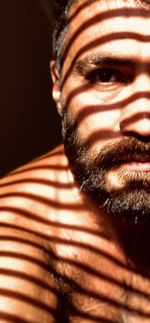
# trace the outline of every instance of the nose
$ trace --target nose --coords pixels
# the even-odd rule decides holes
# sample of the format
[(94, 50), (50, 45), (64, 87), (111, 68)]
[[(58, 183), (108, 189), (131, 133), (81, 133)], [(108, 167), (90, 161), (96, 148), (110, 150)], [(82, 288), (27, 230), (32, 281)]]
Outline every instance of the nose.
[(142, 137), (144, 141), (146, 139), (150, 140), (150, 77), (146, 75), (146, 77), (141, 75), (137, 81), (132, 85), (130, 89), (130, 93), (129, 97), (128, 104), (122, 108), (121, 112), (120, 125), (120, 130), (122, 134), (126, 136), (128, 135), (138, 137)]

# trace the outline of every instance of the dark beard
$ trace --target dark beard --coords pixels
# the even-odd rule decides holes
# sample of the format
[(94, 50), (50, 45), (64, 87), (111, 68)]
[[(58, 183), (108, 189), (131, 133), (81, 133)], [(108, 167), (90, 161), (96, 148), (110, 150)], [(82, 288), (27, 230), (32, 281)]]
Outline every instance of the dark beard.
[(76, 128), (76, 124), (72, 125), (69, 119), (69, 114), (65, 112), (63, 120), (63, 132), (65, 152), (69, 160), (70, 166), (75, 178), (81, 190), (91, 201), (97, 207), (105, 210), (109, 214), (116, 216), (122, 221), (126, 221), (130, 223), (150, 223), (150, 172), (130, 172), (124, 171), (120, 172), (120, 176), (124, 177), (125, 183), (121, 189), (110, 189), (106, 183), (106, 176), (109, 169), (117, 169), (122, 163), (130, 161), (150, 161), (150, 143), (143, 142), (133, 137), (122, 137), (121, 139), (113, 140), (102, 148), (97, 155), (91, 157), (90, 152), (90, 143), (87, 141), (81, 144)]

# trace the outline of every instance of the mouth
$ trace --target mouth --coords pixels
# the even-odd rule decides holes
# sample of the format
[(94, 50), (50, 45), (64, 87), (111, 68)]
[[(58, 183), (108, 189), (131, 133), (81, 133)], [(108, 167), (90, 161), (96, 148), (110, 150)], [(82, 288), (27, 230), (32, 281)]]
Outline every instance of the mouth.
[(149, 162), (147, 161), (143, 162), (145, 161), (129, 161), (131, 162), (126, 162), (122, 163), (121, 167), (122, 167), (127, 170), (129, 171), (136, 172), (150, 172), (150, 160)]
[(131, 152), (130, 154), (126, 154), (123, 156), (125, 154), (120, 155), (119, 154), (117, 155), (116, 153), (116, 156), (110, 160), (109, 159), (110, 164), (108, 165), (108, 169), (110, 165), (110, 168), (121, 168), (128, 171), (135, 172), (150, 172), (150, 153), (142, 154), (137, 154), (133, 153), (131, 156)]

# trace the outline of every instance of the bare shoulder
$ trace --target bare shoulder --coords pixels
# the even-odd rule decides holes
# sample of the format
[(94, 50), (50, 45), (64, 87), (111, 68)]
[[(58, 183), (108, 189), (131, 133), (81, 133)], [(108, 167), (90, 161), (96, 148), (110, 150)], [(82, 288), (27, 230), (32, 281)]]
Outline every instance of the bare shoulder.
[(0, 180), (0, 234), (5, 233), (9, 235), (23, 239), (28, 240), (27, 245), (31, 247), (30, 240), (39, 246), (35, 250), (42, 255), (45, 249), (41, 249), (43, 245), (48, 250), (53, 250), (55, 255), (54, 248), (51, 248), (53, 240), (56, 235), (55, 223), (57, 222), (58, 212), (57, 206), (59, 197), (58, 188), (61, 187), (61, 181), (62, 181), (67, 168), (67, 162), (63, 152), (63, 147), (59, 146), (58, 148), (18, 169), (9, 174), (4, 178)]
[(57, 235), (54, 229), (57, 217), (58, 189), (62, 187), (67, 167), (67, 161), (64, 155), (63, 147), (61, 146), (48, 154), (14, 171), (4, 178), (0, 180), (0, 321), (10, 320), (20, 322), (56, 322), (56, 319), (59, 289), (57, 287), (57, 280), (55, 267), (55, 252), (54, 241)]
[(63, 145), (61, 145), (56, 148), (50, 152), (40, 157), (21, 167), (8, 174), (8, 175), (0, 179), (0, 190), (2, 191), (7, 187), (11, 187), (13, 184), (13, 187), (19, 187), (23, 182), (28, 181), (28, 184), (30, 184), (30, 180), (38, 179), (39, 177), (39, 185), (40, 183), (40, 179), (44, 178), (51, 179), (49, 178), (54, 178), (59, 173), (58, 171), (65, 169), (67, 166), (67, 159), (64, 154), (64, 152)]
[(7, 214), (9, 222), (15, 215), (15, 221), (21, 223), (23, 219), (23, 225), (36, 230), (38, 229), (40, 223), (41, 232), (45, 232), (46, 226), (48, 223), (49, 215), (51, 215), (51, 220), (55, 217), (54, 210), (58, 202), (60, 188), (63, 188), (63, 182), (65, 182), (66, 172), (68, 167), (68, 163), (63, 151), (63, 146), (59, 146), (54, 150), (49, 153), (14, 171), (0, 180), (0, 212), (5, 214), (5, 220), (7, 220)]
[(43, 189), (47, 187), (51, 187), (55, 189), (55, 179), (57, 178), (58, 181), (67, 168), (67, 160), (64, 154), (63, 150), (63, 146), (58, 146), (56, 149), (46, 154), (17, 169), (10, 173), (6, 176), (0, 179), (0, 198), (4, 197), (4, 193), (14, 192), (17, 191), (19, 197), (19, 192), (22, 190), (27, 193), (42, 193)]

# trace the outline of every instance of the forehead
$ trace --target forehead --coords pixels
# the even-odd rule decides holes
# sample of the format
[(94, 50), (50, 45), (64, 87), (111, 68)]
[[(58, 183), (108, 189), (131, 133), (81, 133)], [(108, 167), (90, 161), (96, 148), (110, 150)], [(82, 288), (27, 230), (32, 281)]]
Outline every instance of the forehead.
[[(117, 41), (117, 34), (121, 36), (118, 37), (118, 41), (122, 40), (125, 47), (125, 41), (135, 41), (135, 37), (126, 37), (122, 33), (126, 33), (138, 34), (140, 35), (149, 36), (150, 24), (150, 12), (145, 8), (138, 6), (135, 1), (113, 0), (98, 0), (92, 1), (82, 0), (78, 0), (73, 4), (69, 13), (69, 23), (66, 35), (65, 44), (65, 59), (69, 57), (69, 58), (74, 57), (75, 52), (79, 51), (79, 55), (83, 56), (85, 51), (86, 52), (90, 50), (95, 50), (99, 47), (118, 46)], [(135, 47), (134, 50), (135, 53)]]
[(145, 8), (145, 10), (150, 8), (150, 1), (148, 0), (73, 0), (71, 4), (69, 10), (68, 16), (70, 16), (70, 17), (82, 12), (85, 9), (90, 7), (90, 9), (93, 5), (98, 4), (100, 10), (115, 8), (113, 9), (122, 8), (136, 8), (141, 9)]

